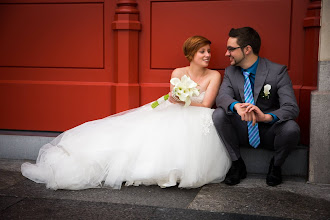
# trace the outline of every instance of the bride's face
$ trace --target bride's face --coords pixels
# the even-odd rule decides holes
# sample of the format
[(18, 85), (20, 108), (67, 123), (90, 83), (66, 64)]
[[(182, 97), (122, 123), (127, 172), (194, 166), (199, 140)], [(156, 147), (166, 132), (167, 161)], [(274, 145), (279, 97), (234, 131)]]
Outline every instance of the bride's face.
[(196, 52), (192, 61), (192, 62), (203, 67), (207, 67), (208, 66), (210, 61), (211, 55), (210, 45), (206, 45), (202, 47)]

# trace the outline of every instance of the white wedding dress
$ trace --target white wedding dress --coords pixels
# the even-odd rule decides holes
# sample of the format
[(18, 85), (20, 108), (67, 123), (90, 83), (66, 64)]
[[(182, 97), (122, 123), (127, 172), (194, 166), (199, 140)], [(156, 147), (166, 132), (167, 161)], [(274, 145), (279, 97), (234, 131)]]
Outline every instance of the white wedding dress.
[[(127, 185), (149, 185), (154, 184), (164, 187), (174, 186), (178, 183), (178, 187), (187, 188), (196, 188), (208, 183), (222, 182), (231, 164), (230, 158), (213, 125), (212, 118), (213, 109), (201, 107), (185, 106), (166, 101), (154, 109), (147, 105), (98, 120), (88, 122), (62, 133), (50, 143), (43, 146), (40, 150), (36, 164), (24, 163), (21, 168), (22, 174), (26, 177), (38, 183), (44, 183), (50, 189), (63, 189), (76, 190), (100, 187), (109, 187), (120, 189), (123, 183)], [(205, 91), (196, 97), (192, 100), (199, 103), (203, 100)]]

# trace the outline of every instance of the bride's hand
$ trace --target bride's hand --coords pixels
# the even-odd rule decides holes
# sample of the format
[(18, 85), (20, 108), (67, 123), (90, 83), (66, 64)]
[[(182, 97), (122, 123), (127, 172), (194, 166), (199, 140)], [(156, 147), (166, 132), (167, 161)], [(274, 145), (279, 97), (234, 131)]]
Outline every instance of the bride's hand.
[(181, 101), (175, 96), (174, 95), (174, 98), (172, 92), (170, 92), (169, 95), (169, 99), (168, 99), (170, 102), (174, 104), (179, 104), (183, 102)]

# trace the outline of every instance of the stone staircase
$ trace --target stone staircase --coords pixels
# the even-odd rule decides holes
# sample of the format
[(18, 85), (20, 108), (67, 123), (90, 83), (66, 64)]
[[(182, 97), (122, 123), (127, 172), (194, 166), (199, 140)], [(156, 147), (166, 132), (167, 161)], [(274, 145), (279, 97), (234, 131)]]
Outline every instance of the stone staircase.
[[(0, 159), (23, 159), (34, 160), (37, 158), (40, 147), (51, 141), (61, 133), (55, 132), (45, 132), (23, 131), (18, 131), (0, 130)], [(241, 151), (242, 156), (246, 164), (248, 173), (261, 174), (266, 174), (268, 171), (269, 162), (274, 152), (264, 149), (242, 148)], [(282, 168), (282, 175), (297, 176), (307, 178), (308, 172), (308, 147), (300, 145), (290, 154)]]

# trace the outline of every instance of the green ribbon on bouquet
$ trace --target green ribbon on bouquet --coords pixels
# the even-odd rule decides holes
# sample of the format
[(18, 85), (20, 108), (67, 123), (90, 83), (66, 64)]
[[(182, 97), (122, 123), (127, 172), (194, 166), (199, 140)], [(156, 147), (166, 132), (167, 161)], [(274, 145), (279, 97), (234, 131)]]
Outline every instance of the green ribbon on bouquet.
[(160, 98), (156, 101), (151, 104), (151, 106), (153, 109), (160, 105), (162, 103), (166, 101), (167, 99), (168, 101), (169, 95), (169, 94), (166, 95)]

